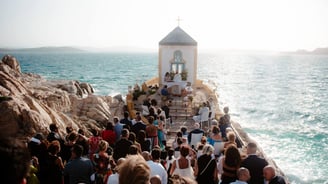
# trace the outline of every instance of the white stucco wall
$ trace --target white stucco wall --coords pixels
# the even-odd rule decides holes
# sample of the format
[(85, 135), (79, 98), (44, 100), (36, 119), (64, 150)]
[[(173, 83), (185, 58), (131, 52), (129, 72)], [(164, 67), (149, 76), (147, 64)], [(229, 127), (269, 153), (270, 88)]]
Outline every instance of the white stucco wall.
[(180, 50), (182, 53), (183, 60), (185, 61), (185, 70), (189, 71), (188, 72), (187, 82), (191, 82), (192, 86), (195, 83), (197, 75), (197, 46), (172, 46), (160, 45), (159, 48), (159, 52), (158, 56), (159, 62), (159, 80), (161, 85), (164, 80), (164, 76), (166, 72), (170, 72), (171, 63), (170, 62), (174, 57), (174, 52), (178, 50)]

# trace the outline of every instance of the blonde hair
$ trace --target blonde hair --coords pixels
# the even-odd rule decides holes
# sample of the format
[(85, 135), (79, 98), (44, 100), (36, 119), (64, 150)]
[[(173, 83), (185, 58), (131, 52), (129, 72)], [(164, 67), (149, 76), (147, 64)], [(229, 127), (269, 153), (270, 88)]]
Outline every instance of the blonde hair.
[(119, 184), (128, 184), (132, 183), (137, 184), (142, 184), (149, 183), (150, 179), (150, 168), (145, 160), (142, 156), (138, 154), (139, 155), (131, 155), (127, 156), (126, 160), (120, 165), (118, 166), (119, 178)]
[(229, 141), (235, 141), (236, 137), (235, 133), (231, 131), (230, 130), (227, 134), (227, 137)]
[(106, 151), (109, 146), (108, 142), (104, 140), (100, 140), (98, 148), (99, 148), (99, 151)]

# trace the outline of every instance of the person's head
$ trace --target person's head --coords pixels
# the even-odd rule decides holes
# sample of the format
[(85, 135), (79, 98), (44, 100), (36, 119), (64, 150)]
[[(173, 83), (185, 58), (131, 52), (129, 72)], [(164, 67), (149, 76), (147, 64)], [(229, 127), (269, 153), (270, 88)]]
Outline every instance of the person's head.
[(118, 168), (126, 159), (123, 157), (122, 157), (118, 159), (116, 163), (116, 166), (112, 169), (116, 172), (118, 172)]
[(107, 122), (106, 126), (106, 130), (114, 130), (114, 126), (113, 122)]
[(275, 169), (272, 165), (268, 165), (264, 167), (263, 170), (263, 176), (265, 180), (270, 181), (274, 176), (275, 178), (276, 172), (275, 174)]
[(237, 170), (237, 174), (238, 180), (246, 182), (250, 179), (250, 174), (248, 169), (244, 167), (242, 167)]
[(83, 152), (83, 147), (82, 146), (78, 144), (74, 144), (71, 151), (72, 151), (72, 157), (74, 158), (78, 158), (82, 156)]
[(75, 143), (78, 138), (78, 133), (74, 131), (72, 131), (72, 132), (68, 134), (67, 138), (67, 142), (68, 141), (72, 143)]
[(235, 133), (233, 132), (229, 132), (228, 131), (227, 136), (228, 141), (233, 142), (235, 141), (236, 137)]
[(149, 152), (147, 151), (143, 151), (141, 154), (143, 158), (147, 161), (151, 160), (151, 156)]
[(203, 148), (203, 154), (210, 155), (214, 153), (214, 147), (212, 145), (208, 144), (206, 144)]
[(129, 116), (129, 112), (128, 111), (124, 111), (124, 118), (128, 118)]
[(167, 88), (167, 85), (164, 85), (164, 88)]
[(219, 134), (220, 132), (220, 130), (218, 126), (213, 126), (212, 129), (212, 133), (215, 134)]
[(157, 106), (157, 100), (156, 99), (152, 99), (151, 102), (152, 107), (153, 106)]
[(1, 138), (0, 139), (0, 156), (1, 160), (2, 160), (0, 165), (1, 173), (0, 175), (1, 179), (1, 183), (20, 184), (26, 182), (26, 178), (28, 174), (29, 170), (31, 157), (28, 150), (27, 146), (24, 143), (17, 139), (10, 137), (3, 137)]
[(134, 132), (130, 132), (129, 134), (129, 138), (128, 138), (131, 142), (135, 143), (136, 141), (136, 134)]
[(157, 148), (153, 148), (155, 149), (152, 149), (151, 154), (153, 161), (161, 159), (160, 158), (161, 154), (161, 150)]
[(180, 155), (184, 157), (187, 157), (189, 154), (190, 149), (189, 146), (185, 145), (182, 145), (180, 148)]
[(183, 135), (181, 131), (178, 131), (176, 135), (178, 137), (182, 137)]
[(180, 128), (180, 131), (184, 134), (186, 134), (187, 130), (187, 127), (183, 126)]
[(256, 143), (252, 142), (250, 142), (249, 144), (248, 142), (247, 149), (247, 154), (256, 154), (257, 150), (257, 146)]
[(238, 166), (240, 166), (241, 162), (241, 156), (239, 151), (235, 145), (231, 145), (229, 146), (228, 146), (224, 153), (225, 157), (225, 163), (229, 166), (233, 167)]
[(116, 125), (119, 121), (119, 117), (115, 116), (113, 119), (113, 120)]
[(202, 136), (201, 141), (200, 140), (201, 144), (205, 144), (204, 145), (207, 143), (207, 137), (206, 136)]
[(150, 184), (161, 184), (161, 182), (162, 184), (161, 179), (159, 175), (155, 175), (151, 177), (150, 180)]
[(83, 135), (85, 135), (85, 133), (83, 129), (79, 129), (78, 132), (78, 134)]
[(99, 131), (95, 128), (93, 128), (92, 127), (91, 132), (93, 136), (98, 136), (99, 135)]
[(178, 146), (182, 145), (183, 141), (182, 137), (178, 137), (177, 140), (177, 142)]
[(131, 155), (135, 155), (139, 153), (139, 151), (138, 147), (134, 144), (133, 144), (129, 147), (128, 154)]
[(119, 177), (119, 184), (127, 184), (131, 183), (138, 184), (142, 184), (149, 183), (150, 177), (150, 168), (144, 158), (140, 155), (129, 155), (123, 163), (118, 167)]
[(61, 146), (60, 147), (60, 142), (57, 140), (55, 140), (51, 142), (48, 146), (48, 152), (54, 155), (55, 155), (60, 152)]
[(99, 151), (105, 151), (106, 152), (109, 146), (108, 142), (104, 140), (100, 140), (99, 143), (99, 147), (98, 145)]
[(53, 123), (49, 125), (49, 128), (51, 132), (58, 132), (58, 128), (56, 124), (54, 123)]
[(229, 107), (227, 106), (225, 106), (224, 109), (223, 109), (225, 114), (228, 114), (229, 112)]
[(196, 122), (194, 125), (194, 127), (195, 129), (199, 129), (200, 125), (200, 124)]
[(160, 158), (163, 162), (164, 159), (165, 161), (168, 155), (168, 151), (165, 149), (163, 149), (162, 151), (161, 149)]
[(121, 137), (124, 138), (129, 138), (129, 134), (130, 134), (129, 130), (125, 128), (123, 128), (123, 130), (121, 132)]
[(72, 132), (73, 131), (73, 127), (71, 126), (67, 126), (66, 129), (66, 133), (68, 134)]
[(154, 117), (153, 116), (149, 116), (148, 118), (148, 122), (151, 124), (153, 124), (154, 120)]
[(138, 133), (137, 139), (139, 143), (144, 141), (146, 137), (146, 133), (145, 130), (140, 130)]
[(219, 125), (217, 120), (215, 119), (214, 118), (211, 122), (211, 125), (214, 126), (218, 126)]

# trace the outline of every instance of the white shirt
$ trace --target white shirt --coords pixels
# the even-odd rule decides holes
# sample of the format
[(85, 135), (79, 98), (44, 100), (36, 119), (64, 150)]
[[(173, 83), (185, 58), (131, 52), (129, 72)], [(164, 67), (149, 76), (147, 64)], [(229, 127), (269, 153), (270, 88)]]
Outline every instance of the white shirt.
[(167, 175), (167, 171), (165, 169), (160, 163), (154, 162), (152, 160), (148, 160), (150, 161), (147, 161), (148, 166), (150, 167), (151, 173), (151, 177), (156, 176), (154, 175), (159, 175), (161, 179), (161, 183), (163, 184), (167, 184), (167, 180), (168, 176)]
[(113, 174), (112, 174), (108, 177), (107, 184), (119, 184), (119, 174), (117, 173)]
[(232, 184), (246, 184), (248, 183), (243, 181), (237, 180), (234, 182), (229, 183)]

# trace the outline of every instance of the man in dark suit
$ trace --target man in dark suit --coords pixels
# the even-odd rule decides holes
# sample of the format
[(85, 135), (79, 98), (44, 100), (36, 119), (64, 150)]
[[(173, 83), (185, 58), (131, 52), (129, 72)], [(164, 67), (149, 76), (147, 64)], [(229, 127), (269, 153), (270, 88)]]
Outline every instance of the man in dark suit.
[(272, 165), (268, 165), (264, 167), (263, 171), (265, 180), (269, 183), (267, 184), (286, 184), (286, 182), (284, 178), (282, 176), (276, 175), (275, 169)]
[(136, 117), (136, 123), (132, 126), (131, 131), (133, 132), (137, 135), (139, 134), (140, 130), (146, 130), (146, 125), (142, 122), (141, 117), (142, 116), (138, 115)]
[(127, 153), (128, 154), (130, 146), (133, 144), (129, 139), (128, 141), (129, 134), (129, 130), (125, 128), (124, 128), (121, 133), (121, 139), (118, 140), (115, 145), (113, 157), (116, 162), (118, 159), (126, 157)]
[(247, 145), (247, 152), (248, 156), (242, 162), (241, 167), (244, 167), (248, 169), (250, 173), (251, 178), (250, 179), (248, 182), (248, 184), (263, 184), (264, 182), (263, 172), (263, 168), (268, 165), (268, 163), (265, 159), (260, 157), (257, 154), (256, 156), (257, 146), (255, 143), (251, 142)]

